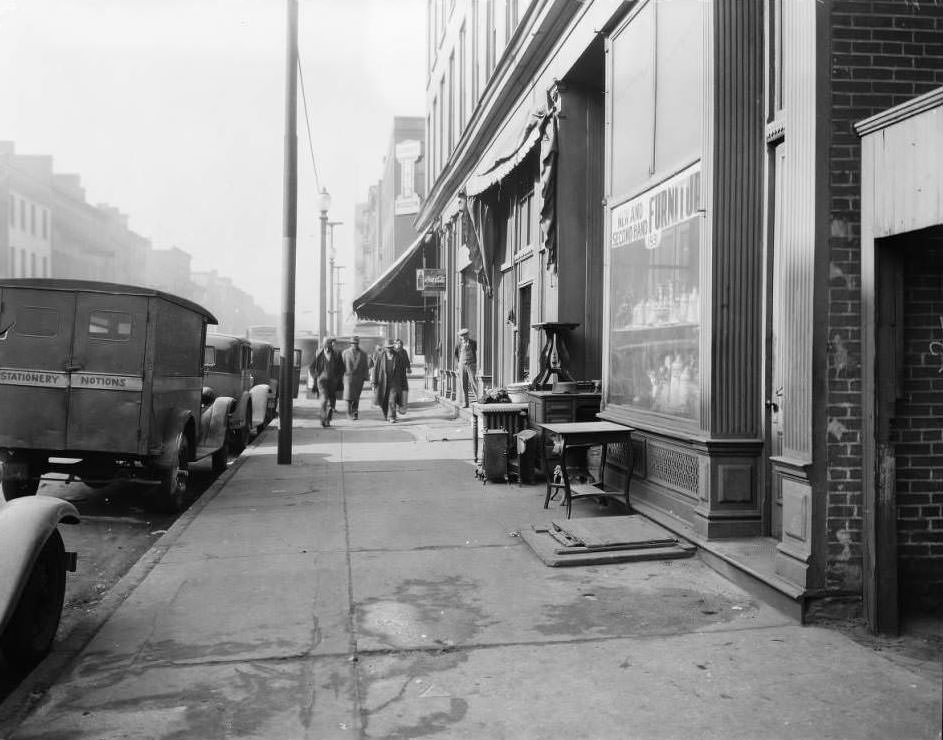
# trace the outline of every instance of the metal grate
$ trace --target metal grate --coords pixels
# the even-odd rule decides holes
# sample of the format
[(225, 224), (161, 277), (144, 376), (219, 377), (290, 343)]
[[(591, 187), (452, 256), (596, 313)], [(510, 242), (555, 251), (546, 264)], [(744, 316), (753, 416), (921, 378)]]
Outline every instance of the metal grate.
[(647, 447), (647, 477), (651, 480), (656, 480), (677, 489), (697, 495), (699, 491), (699, 479), (698, 460), (696, 456), (673, 449), (649, 443)]

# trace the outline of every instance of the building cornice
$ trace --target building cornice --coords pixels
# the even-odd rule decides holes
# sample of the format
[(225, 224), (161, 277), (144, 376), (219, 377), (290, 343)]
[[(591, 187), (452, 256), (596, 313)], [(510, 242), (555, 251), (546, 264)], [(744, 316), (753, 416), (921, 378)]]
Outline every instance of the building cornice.
[(943, 106), (943, 86), (856, 123), (854, 127), (860, 137), (888, 127), (894, 124), (907, 119), (934, 108)]

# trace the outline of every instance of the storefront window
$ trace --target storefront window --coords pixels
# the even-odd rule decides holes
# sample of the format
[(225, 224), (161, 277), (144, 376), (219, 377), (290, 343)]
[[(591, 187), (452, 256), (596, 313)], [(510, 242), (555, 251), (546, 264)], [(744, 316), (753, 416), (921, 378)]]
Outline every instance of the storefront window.
[(610, 89), (619, 91), (611, 96), (612, 114), (612, 180), (610, 189), (612, 194), (625, 196), (646, 182), (651, 175), (654, 132), (654, 72), (652, 63), (654, 38), (654, 3), (650, 2), (638, 12), (628, 25), (611, 43), (612, 80)]
[(698, 162), (643, 194), (614, 208), (612, 212), (610, 242), (610, 361), (607, 405), (624, 406), (686, 419), (697, 419), (699, 407), (699, 371), (700, 289), (698, 277), (700, 227), (700, 166)]
[(673, 0), (657, 3), (656, 58), (657, 80), (657, 93), (655, 97), (655, 119), (657, 126), (655, 137), (655, 172), (665, 172), (697, 157), (701, 147), (702, 121), (701, 107), (703, 54), (702, 0)]

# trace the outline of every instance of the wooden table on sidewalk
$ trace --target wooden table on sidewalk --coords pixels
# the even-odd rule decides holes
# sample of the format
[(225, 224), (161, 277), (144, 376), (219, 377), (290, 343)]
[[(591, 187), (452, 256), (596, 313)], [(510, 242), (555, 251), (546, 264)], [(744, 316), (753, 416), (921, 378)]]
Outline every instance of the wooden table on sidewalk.
[[(629, 499), (629, 488), (633, 469), (631, 438), (633, 429), (625, 425), (603, 421), (594, 422), (548, 423), (538, 425), (548, 436), (560, 438), (561, 444), (559, 452), (561, 481), (555, 481), (549, 463), (546, 444), (540, 445), (547, 486), (544, 508), (548, 508), (553, 492), (563, 489), (564, 493), (564, 504), (567, 508), (566, 518), (571, 518), (572, 499), (583, 497), (615, 496), (624, 498), (627, 513), (631, 510)], [(571, 482), (566, 463), (567, 449), (586, 449), (601, 445), (601, 453), (598, 480), (594, 483)], [(624, 444), (627, 456), (624, 485), (619, 490), (605, 484), (609, 444)]]

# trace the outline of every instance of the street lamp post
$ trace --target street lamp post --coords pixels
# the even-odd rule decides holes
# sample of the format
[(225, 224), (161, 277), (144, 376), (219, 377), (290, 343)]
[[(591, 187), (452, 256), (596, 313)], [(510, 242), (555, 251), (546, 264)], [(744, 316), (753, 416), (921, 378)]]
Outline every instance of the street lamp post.
[(329, 259), (330, 265), (329, 276), (330, 290), (328, 314), (329, 318), (328, 325), (330, 334), (336, 336), (337, 332), (335, 325), (335, 309), (334, 286), (333, 275), (334, 277), (334, 262), (336, 254), (334, 243), (334, 227), (344, 223), (340, 221), (328, 221), (327, 226), (329, 229), (329, 245), (330, 255)]
[(327, 272), (326, 249), (328, 217), (327, 213), (331, 204), (331, 197), (324, 187), (318, 197), (318, 206), (320, 213), (320, 254), (319, 277), (319, 351), (324, 345), (324, 340), (327, 334), (326, 312), (327, 308)]
[(342, 313), (341, 308), (341, 293), (340, 288), (345, 284), (340, 282), (339, 278), (341, 270), (346, 269), (345, 265), (334, 265), (333, 270), (331, 275), (334, 286), (334, 295), (335, 299), (332, 305), (334, 312), (334, 319), (335, 333), (341, 332), (341, 318)]

